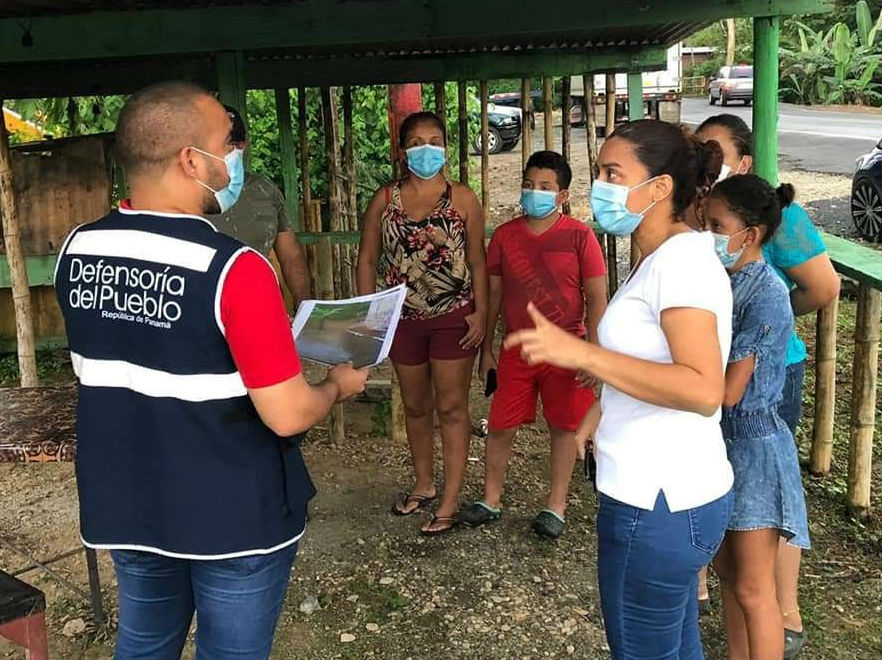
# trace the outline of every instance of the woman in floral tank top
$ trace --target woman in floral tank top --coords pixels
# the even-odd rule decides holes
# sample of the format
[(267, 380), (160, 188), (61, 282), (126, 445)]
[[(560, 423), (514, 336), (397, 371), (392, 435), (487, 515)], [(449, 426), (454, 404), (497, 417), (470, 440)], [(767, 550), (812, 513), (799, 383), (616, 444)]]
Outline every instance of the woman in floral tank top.
[(407, 290), (406, 300), (390, 354), (400, 385), (415, 476), (413, 488), (394, 503), (393, 514), (408, 515), (417, 512), (437, 496), (433, 471), (434, 412), (438, 412), (444, 456), (444, 492), (432, 519), (421, 527), (422, 534), (441, 534), (455, 526), (459, 496), (466, 466), (470, 433), (468, 395), (475, 356), (484, 336), (486, 322), (487, 280), (484, 243), (484, 219), (481, 205), (468, 185), (449, 182), (443, 174), (447, 132), (435, 114), (423, 111), (409, 116), (401, 125), (399, 140), (405, 178), (377, 190), (366, 209), (358, 260), (358, 294), (374, 293), (378, 280), (383, 288), (405, 283)]

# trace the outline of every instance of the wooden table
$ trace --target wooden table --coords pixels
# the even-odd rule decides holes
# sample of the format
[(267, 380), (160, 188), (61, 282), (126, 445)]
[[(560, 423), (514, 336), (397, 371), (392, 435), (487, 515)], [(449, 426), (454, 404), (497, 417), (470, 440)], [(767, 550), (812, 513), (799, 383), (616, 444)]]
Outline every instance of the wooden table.
[[(75, 430), (77, 391), (75, 383), (54, 387), (0, 389), (0, 462), (28, 463), (69, 462), (74, 460), (76, 452), (76, 435)], [(84, 547), (90, 586), (90, 598), (96, 621), (101, 622), (104, 618), (97, 559), (94, 549)], [(19, 574), (35, 569), (42, 569), (75, 591), (83, 593), (49, 568), (50, 564), (72, 554), (68, 552), (47, 560), (38, 560), (1, 538), (0, 541), (31, 561), (31, 565), (19, 571)]]

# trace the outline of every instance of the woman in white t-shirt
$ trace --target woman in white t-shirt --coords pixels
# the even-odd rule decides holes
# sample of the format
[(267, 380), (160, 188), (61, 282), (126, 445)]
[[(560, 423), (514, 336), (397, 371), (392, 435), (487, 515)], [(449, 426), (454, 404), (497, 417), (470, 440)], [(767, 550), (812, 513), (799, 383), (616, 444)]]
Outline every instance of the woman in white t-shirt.
[(643, 257), (611, 301), (599, 327), (599, 345), (584, 342), (560, 329), (530, 307), (537, 328), (511, 334), (505, 347), (520, 345), (524, 359), (530, 364), (546, 363), (587, 372), (603, 382), (602, 400), (589, 411), (576, 438), (582, 456), (589, 438), (594, 440), (600, 507), (597, 518), (599, 585), (608, 640), (614, 660), (667, 659), (700, 660), (703, 656), (698, 626), (697, 571), (708, 564), (722, 541), (730, 513), (733, 477), (719, 425), (726, 362), (731, 344), (732, 297), (728, 277), (714, 251), (713, 236), (692, 231), (682, 218), (701, 187), (709, 189), (719, 173), (722, 156), (717, 143), (702, 144), (673, 125), (651, 119), (624, 124), (606, 141), (598, 157), (599, 175), (591, 191), (592, 212), (604, 231), (621, 236), (634, 234)]

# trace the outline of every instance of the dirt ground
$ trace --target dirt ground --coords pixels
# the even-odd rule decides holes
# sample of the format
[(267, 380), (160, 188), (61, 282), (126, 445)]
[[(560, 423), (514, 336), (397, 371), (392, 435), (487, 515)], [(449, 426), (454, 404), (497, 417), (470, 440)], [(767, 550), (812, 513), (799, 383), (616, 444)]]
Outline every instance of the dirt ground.
[[(420, 517), (393, 518), (388, 511), (396, 494), (411, 485), (407, 447), (391, 443), (384, 425), (387, 403), (348, 403), (346, 441), (332, 445), (322, 429), (313, 430), (303, 450), (319, 492), (311, 507), (311, 520), (294, 568), (273, 652), (275, 658), (328, 658), (424, 659), (445, 658), (607, 658), (596, 584), (595, 497), (577, 467), (570, 490), (567, 532), (556, 542), (541, 541), (528, 530), (531, 519), (544, 503), (549, 440), (541, 423), (523, 429), (516, 441), (502, 522), (480, 530), (458, 529), (444, 537), (427, 539), (418, 535)], [(882, 657), (882, 574), (882, 521), (880, 515), (882, 476), (878, 459), (874, 464), (872, 517), (852, 522), (843, 511), (849, 417), (853, 302), (842, 301), (838, 394), (833, 474), (821, 480), (805, 475), (813, 550), (805, 555), (801, 586), (803, 612), (810, 641), (802, 658), (870, 659)], [(0, 465), (0, 568), (13, 573), (31, 564), (11, 544), (42, 560), (79, 547), (74, 469), (68, 464)], [(21, 576), (47, 593), (51, 656), (67, 658), (108, 658), (112, 654), (115, 617), (102, 627), (93, 624), (87, 602), (40, 570)], [(491, 158), (492, 221), (512, 217), (518, 195), (521, 158), (519, 149)], [(780, 178), (796, 183), (802, 202), (840, 197), (848, 193), (846, 178), (787, 171)], [(701, 621), (708, 658), (726, 657), (717, 584), (712, 577), (712, 609)], [(463, 503), (480, 496), (483, 467), (483, 440), (473, 436)], [(54, 570), (83, 590), (88, 589), (85, 564), (81, 553), (52, 565)], [(584, 214), (586, 183), (583, 149), (574, 148), (574, 215)], [(99, 552), (105, 607), (115, 613), (115, 584), (108, 554)], [(474, 386), (471, 418), (485, 417), (489, 405)], [(810, 447), (810, 404), (798, 443), (804, 459)], [(24, 658), (23, 652), (0, 640), (0, 659)], [(879, 409), (874, 440), (877, 458), (882, 450), (882, 413)], [(810, 370), (805, 394), (809, 405), (813, 392)], [(803, 336), (811, 334), (812, 320), (802, 320)], [(373, 377), (388, 378), (388, 370), (380, 367)], [(618, 251), (626, 259), (627, 242)]]

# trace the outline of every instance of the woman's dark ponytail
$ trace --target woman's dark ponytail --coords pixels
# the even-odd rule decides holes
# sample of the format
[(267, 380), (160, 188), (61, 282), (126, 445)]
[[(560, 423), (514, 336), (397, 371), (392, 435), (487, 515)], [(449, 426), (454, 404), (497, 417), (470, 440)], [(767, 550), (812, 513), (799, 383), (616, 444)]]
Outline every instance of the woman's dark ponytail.
[(775, 191), (775, 195), (780, 207), (782, 210), (789, 206), (794, 201), (795, 195), (795, 189), (790, 183), (784, 183), (779, 185)]
[(747, 227), (766, 227), (762, 242), (766, 243), (780, 226), (782, 217), (782, 209), (793, 202), (795, 191), (791, 184), (783, 184), (774, 190), (765, 179), (753, 174), (731, 176), (714, 186), (708, 198), (721, 200)]

